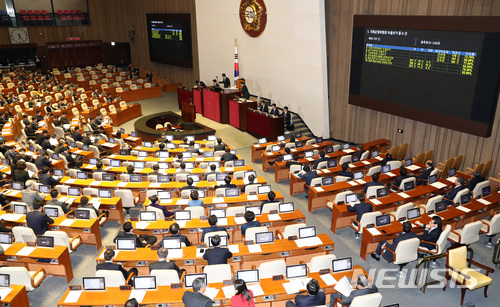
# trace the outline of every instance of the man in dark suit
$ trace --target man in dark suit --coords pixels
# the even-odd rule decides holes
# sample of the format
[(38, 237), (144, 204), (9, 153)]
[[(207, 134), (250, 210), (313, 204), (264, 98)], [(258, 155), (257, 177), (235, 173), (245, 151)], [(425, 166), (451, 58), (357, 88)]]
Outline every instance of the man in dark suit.
[(305, 192), (308, 193), (309, 189), (312, 179), (317, 178), (318, 176), (316, 171), (312, 170), (311, 169), (309, 165), (305, 165), (303, 169), (305, 173), (306, 174), (299, 174), (299, 177), (304, 180), (305, 180)]
[(217, 138), (217, 143), (214, 147), (214, 151), (224, 151), (226, 147), (223, 143), (221, 138)]
[(179, 278), (181, 277), (184, 270), (185, 269), (181, 270), (173, 261), (167, 260), (168, 255), (168, 251), (166, 248), (160, 247), (157, 252), (158, 258), (158, 262), (156, 262), (150, 263), (149, 267), (150, 271), (155, 270), (172, 269), (177, 271)]
[(89, 198), (86, 196), (82, 196), (80, 199), (80, 203), (78, 206), (78, 208), (84, 208), (93, 210), (98, 217), (99, 215), (99, 211), (93, 205), (89, 203)]
[(180, 228), (178, 224), (177, 223), (173, 223), (169, 228), (170, 233), (170, 237), (180, 237), (183, 244), (184, 242), (186, 246), (191, 246), (191, 244), (187, 237), (184, 235), (180, 234), (179, 230)]
[(288, 107), (286, 106), (282, 109), (284, 110), (282, 114), (283, 117), (284, 115), (284, 119), (285, 129), (288, 130), (293, 130), (294, 127), (293, 127), (291, 119), (291, 115), (288, 111)]
[(199, 149), (197, 148), (195, 148), (195, 141), (191, 140), (189, 144), (189, 148), (186, 148), (186, 152), (189, 152), (194, 153), (200, 155), (201, 155), (201, 153)]
[(363, 145), (362, 144), (358, 144), (360, 145), (357, 145), (358, 151), (357, 151), (351, 155), (354, 156), (352, 157), (357, 156), (359, 161), (360, 159), (361, 161), (361, 157), (366, 150), (363, 149)]
[[(128, 271), (123, 268), (121, 264), (119, 264), (113, 263), (113, 259), (115, 254), (114, 250), (110, 249), (106, 249), (104, 253), (104, 258), (105, 262), (96, 265), (96, 271), (103, 270), (107, 270), (120, 271), (123, 275), (124, 279), (127, 280), (132, 273), (136, 276), (138, 275), (138, 271), (137, 268), (132, 268)], [(131, 278), (128, 284), (133, 285), (132, 279)]]
[(372, 181), (365, 184), (364, 191), (363, 191), (365, 194), (365, 196), (369, 187), (380, 186), (384, 187), (383, 186), (383, 184), (379, 182), (378, 183), (379, 177), (379, 173), (376, 173), (371, 176)]
[(60, 155), (64, 156), (66, 160), (68, 163), (68, 168), (74, 168), (76, 164), (76, 162), (72, 155), (68, 153), (68, 147), (65, 147), (61, 149)]
[(215, 78), (214, 80), (213, 78), (212, 83), (213, 81), (212, 88), (220, 88), (220, 86)]
[(196, 190), (199, 188), (195, 186), (193, 186), (194, 182), (194, 180), (190, 177), (191, 178), (187, 178), (186, 183), (188, 185), (183, 186), (181, 189), (181, 191), (186, 190), (194, 190), (192, 189)]
[(274, 191), (269, 191), (267, 195), (268, 199), (267, 200), (262, 202), (261, 205), (261, 210), (263, 206), (268, 203), (273, 203), (277, 202), (275, 200), (276, 195)]
[(446, 202), (448, 206), (453, 205), (453, 200), (459, 192), (466, 188), (464, 185), (464, 179), (461, 177), (457, 177), (457, 180), (455, 181), (455, 185), (454, 189), (444, 196), (443, 198)]
[(64, 213), (65, 214), (69, 212), (69, 208), (64, 203), (57, 200), (58, 196), (58, 191), (54, 189), (55, 190), (51, 190), (50, 195), (52, 199), (48, 201), (47, 201), (45, 205), (60, 206)]
[(44, 185), (54, 186), (58, 184), (61, 179), (62, 178), (60, 178), (56, 180), (50, 172), (50, 171), (49, 167), (45, 166), (46, 167), (43, 167), (40, 175), (39, 176), (39, 182)]
[(385, 158), (382, 160), (381, 165), (384, 166), (388, 163), (386, 162), (394, 161), (397, 159), (394, 159), (390, 153), (387, 153)]
[(79, 141), (83, 141), (83, 137), (81, 133), (79, 132), (79, 128), (77, 127), (75, 127), (72, 133), (72, 137), (75, 141), (75, 142)]
[(242, 96), (243, 98), (248, 100), (250, 98), (250, 94), (248, 89), (245, 83), (245, 81), (243, 81), (241, 82), (242, 86), (241, 88)]
[(271, 115), (278, 116), (280, 115), (280, 113), (276, 106), (276, 103), (273, 103), (272, 106), (271, 110), (269, 112)]
[(375, 285), (371, 284), (367, 276), (362, 274), (355, 277), (355, 283), (352, 285), (354, 290), (351, 292), (349, 296), (345, 296), (340, 293), (336, 292), (331, 294), (330, 305), (328, 306), (333, 307), (337, 306), (335, 302), (339, 297), (343, 306), (350, 306), (354, 298), (360, 296), (379, 292), (378, 289)]
[(50, 138), (47, 133), (49, 132), (47, 130), (43, 130), (41, 134), (38, 134), (37, 138), (36, 136), (36, 144), (41, 145), (43, 141)]
[(229, 147), (225, 147), (225, 152), (221, 157), (220, 161), (222, 162), (226, 162), (230, 161), (237, 160), (237, 156), (235, 154), (231, 153), (231, 151)]
[(229, 79), (224, 72), (223, 74), (222, 72), (222, 81), (219, 81), (219, 83), (222, 83), (224, 88), (230, 88), (231, 84), (231, 83)]
[(307, 295), (303, 295), (299, 294), (295, 296), (295, 303), (291, 301), (288, 301), (285, 306), (288, 307), (301, 307), (316, 306), (325, 305), (326, 296), (324, 292), (320, 292), (320, 285), (316, 279), (311, 279), (306, 286), (307, 291)]
[(90, 137), (92, 132), (88, 131), (83, 138), (82, 141), (83, 144), (88, 146), (92, 145), (92, 141)]
[(221, 264), (227, 264), (227, 259), (230, 259), (232, 257), (232, 253), (230, 252), (228, 248), (222, 248), (219, 246), (221, 242), (221, 239), (219, 235), (216, 235), (210, 238), (213, 248), (207, 249), (206, 248), (205, 252), (203, 256), (203, 259), (207, 260), (208, 264), (208, 265)]
[(162, 174), (159, 171), (159, 165), (157, 164), (153, 165), (152, 168), (153, 172), (148, 173), (148, 176), (157, 175), (155, 176), (160, 175)]
[(342, 167), (342, 171), (339, 171), (337, 174), (340, 176), (348, 177), (353, 178), (353, 173), (349, 171), (348, 172), (349, 164), (348, 162), (344, 162), (341, 167)]
[(210, 171), (208, 171), (205, 173), (204, 180), (208, 180), (208, 176), (211, 174), (216, 174), (221, 172), (217, 171), (216, 172), (217, 166), (215, 164), (211, 164), (210, 167)]
[(203, 294), (206, 289), (206, 281), (202, 278), (196, 278), (193, 282), (192, 287), (193, 285), (193, 292), (189, 291), (185, 291), (182, 298), (185, 307), (212, 307), (213, 305), (211, 299)]
[(28, 227), (34, 230), (35, 235), (43, 235), (48, 229), (49, 224), (53, 224), (54, 220), (46, 215), (42, 210), (43, 208), (43, 201), (39, 200), (35, 200), (33, 205), (34, 211), (28, 212), (26, 215), (27, 228)]
[(379, 242), (377, 247), (376, 252), (371, 254), (371, 257), (378, 261), (380, 260), (380, 255), (389, 262), (393, 262), (393, 253), (386, 250), (395, 251), (399, 243), (405, 240), (415, 238), (418, 236), (415, 233), (411, 232), (412, 226), (411, 222), (406, 221), (402, 224), (404, 233), (400, 235), (394, 239), (392, 244), (387, 243), (387, 241), (383, 241)]
[(407, 176), (407, 171), (405, 167), (403, 166), (401, 166), (400, 171), (400, 175), (396, 177), (395, 181), (392, 183), (388, 183), (386, 187), (391, 188), (395, 190), (398, 190), (403, 180), (412, 177), (408, 175)]
[(287, 161), (285, 165), (288, 168), (290, 168), (290, 166), (295, 165), (301, 165), (301, 164), (299, 161), (298, 163), (299, 157), (297, 154), (292, 154), (292, 159), (291, 161)]
[[(370, 203), (366, 203), (365, 200), (365, 196), (363, 193), (359, 193), (357, 197), (360, 203), (356, 204), (355, 203), (347, 205), (347, 210), (350, 212), (356, 212), (357, 214), (356, 221), (360, 222), (362, 217), (364, 213), (372, 212), (372, 206)], [(359, 239), (359, 233), (355, 231), (355, 235), (356, 239)], [(358, 226), (358, 223), (355, 221), (353, 221), (353, 225)]]
[(249, 228), (256, 227), (260, 227), (261, 225), (259, 221), (255, 220), (255, 216), (254, 212), (250, 211), (246, 211), (244, 215), (244, 217), (246, 221), (246, 223), (241, 225), (240, 227), (242, 236), (245, 236), (246, 230)]
[(47, 152), (43, 151), (35, 160), (35, 166), (36, 166), (38, 170), (42, 170), (45, 167), (50, 167), (52, 164), (48, 156)]
[(226, 177), (224, 179), (225, 184), (215, 186), (215, 189), (222, 188), (235, 188), (238, 186), (236, 185), (231, 183), (231, 177), (228, 175), (226, 175)]
[(201, 242), (204, 242), (205, 236), (207, 234), (211, 232), (224, 231), (225, 231), (228, 237), (228, 241), (229, 239), (229, 235), (226, 230), (225, 227), (216, 225), (218, 220), (217, 216), (213, 215), (211, 215), (208, 219), (208, 220), (210, 227), (204, 228), (202, 234), (201, 238)]
[(472, 192), (478, 183), (485, 181), (485, 178), (481, 176), (481, 172), (477, 172), (477, 171), (473, 173), (473, 178), (470, 179), (468, 184), (467, 188)]
[(329, 159), (330, 158), (326, 157), (326, 153), (323, 149), (319, 154), (320, 154), (320, 158), (315, 162), (314, 169), (317, 169), (319, 164), (320, 163), (324, 161), (329, 161)]
[(257, 110), (263, 112), (267, 113), (268, 111), (268, 109), (265, 102), (263, 100), (262, 102), (261, 100), (260, 105)]
[(434, 170), (433, 163), (431, 160), (427, 160), (429, 161), (426, 161), (426, 168), (424, 172), (418, 176), (416, 176), (417, 181), (417, 185), (421, 185), (426, 183), (432, 171)]
[(255, 181), (256, 177), (252, 174), (253, 175), (248, 176), (248, 184), (246, 184), (241, 188), (241, 192), (244, 193), (245, 193), (246, 189), (247, 186), (256, 184)]
[(133, 231), (133, 224), (129, 221), (128, 221), (123, 224), (123, 231), (119, 231), (119, 232), (113, 241), (114, 243), (119, 238), (134, 238), (136, 242), (136, 247), (144, 247), (147, 245), (153, 245), (157, 240), (156, 236), (142, 235), (141, 234), (141, 238), (134, 234)]
[(430, 250), (436, 249), (436, 245), (430, 243), (436, 243), (440, 236), (442, 232), (442, 218), (436, 215), (432, 217), (430, 222), (426, 225), (419, 222), (415, 222), (418, 226), (424, 227), (424, 234), (416, 236), (421, 240), (419, 245)]

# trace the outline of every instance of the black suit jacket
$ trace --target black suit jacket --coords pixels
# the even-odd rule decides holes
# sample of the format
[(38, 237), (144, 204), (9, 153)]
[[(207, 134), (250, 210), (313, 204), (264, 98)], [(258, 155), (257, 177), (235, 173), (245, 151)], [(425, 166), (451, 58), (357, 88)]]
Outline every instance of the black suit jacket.
[(45, 213), (37, 211), (31, 211), (33, 212), (28, 212), (26, 215), (27, 226), (33, 229), (35, 235), (43, 235), (48, 229), (48, 225), (54, 223), (54, 220), (46, 215)]
[(347, 206), (348, 211), (351, 212), (356, 212), (357, 214), (357, 221), (360, 222), (361, 220), (362, 215), (368, 212), (372, 212), (372, 205), (369, 203), (364, 202), (362, 203), (356, 204), (353, 206)]
[(178, 266), (172, 261), (166, 262), (168, 261), (157, 261), (159, 262), (154, 262), (149, 265), (150, 270), (150, 274), (152, 270), (165, 269), (171, 269), (176, 270), (180, 278), (181, 276), (181, 272)]
[(383, 186), (383, 184), (379, 182), (375, 182), (371, 181), (373, 182), (368, 182), (365, 184), (364, 191), (365, 195), (369, 187), (378, 186), (384, 187)]
[(48, 185), (52, 186), (57, 184), (58, 182), (59, 184), (60, 179), (58, 180), (54, 179), (52, 175), (50, 173), (46, 173), (44, 174), (40, 174), (39, 177), (39, 182), (43, 184), (44, 185)]
[(284, 122), (286, 126), (290, 126), (291, 124), (291, 114), (288, 112), (282, 114), (284, 117)]
[(116, 240), (119, 238), (134, 238), (136, 241), (136, 247), (143, 247), (145, 246), (142, 242), (140, 238), (136, 235), (132, 233), (126, 233), (122, 231), (119, 231), (119, 232), (113, 241), (114, 242), (116, 243)]
[(38, 170), (40, 170), (45, 166), (50, 167), (51, 165), (51, 161), (46, 157), (40, 155), (40, 156), (37, 157), (35, 161), (35, 166), (36, 166)]
[(241, 89), (242, 95), (243, 98), (248, 99), (250, 98), (250, 94), (246, 85), (243, 85)]
[(455, 188), (447, 194), (444, 197), (444, 198), (447, 202), (448, 205), (450, 205), (453, 203), (453, 199), (455, 198), (458, 193), (459, 192), (466, 188), (466, 187), (462, 185), (460, 186), (455, 186)]
[(211, 299), (199, 292), (195, 292), (187, 291), (183, 294), (182, 300), (184, 304), (185, 307), (209, 307), (213, 306), (212, 301)]
[(319, 292), (315, 295), (296, 295), (295, 299), (295, 303), (297, 307), (305, 307), (316, 306), (325, 305), (326, 297), (324, 292)]
[[(202, 234), (201, 241), (204, 242), (205, 234), (212, 232), (221, 231), (226, 231), (225, 227), (221, 226), (211, 226), (207, 228), (204, 228)], [(227, 234), (228, 236), (228, 240), (229, 238), (229, 234)]]
[(101, 270), (114, 270), (122, 272), (123, 275), (125, 280), (128, 278), (128, 273), (122, 266), (122, 265), (110, 262), (105, 262), (96, 265), (96, 271)]
[(262, 112), (266, 112), (266, 113), (268, 112), (268, 108), (267, 105), (262, 106), (261, 104), (258, 108), (258, 110)]
[[(415, 233), (411, 232), (407, 233), (404, 233), (400, 235), (396, 238), (394, 239), (392, 244), (386, 244), (385, 247), (395, 252), (397, 247), (399, 243), (405, 240), (406, 240), (418, 237)], [(393, 262), (393, 253), (386, 250), (383, 254), (384, 259), (385, 259), (389, 262)]]
[(306, 192), (310, 191), (309, 190), (309, 187), (311, 183), (312, 179), (319, 177), (316, 171), (310, 171), (302, 175), (299, 175), (300, 178), (305, 180), (306, 187), (305, 188)]
[(480, 177), (478, 178), (474, 177), (471, 179), (470, 180), (467, 188), (472, 192), (474, 188), (475, 188), (477, 184), (484, 181), (485, 179), (484, 177)]
[(179, 237), (181, 238), (181, 242), (185, 243), (186, 246), (191, 246), (191, 244), (187, 237), (185, 235), (177, 234), (175, 235), (170, 235), (170, 237)]
[(271, 110), (269, 112), (270, 114), (275, 116), (279, 116), (280, 114), (279, 110), (277, 108), (273, 110), (271, 107)]
[(434, 169), (434, 167), (430, 167), (432, 168), (428, 168), (420, 175), (415, 177), (418, 179), (427, 180), (430, 175), (430, 174)]
[(341, 170), (343, 171), (339, 171), (337, 174), (337, 175), (347, 177), (353, 178), (353, 173), (349, 171), (347, 171)]
[[(424, 227), (424, 232), (423, 234), (418, 236), (418, 237), (421, 241), (425, 241), (429, 242), (436, 243), (440, 236), (442, 232), (442, 228), (441, 227), (437, 227), (429, 231), (430, 230), (425, 229), (425, 224)], [(420, 242), (420, 246), (427, 248), (431, 250), (435, 249), (435, 245), (430, 244), (425, 242)]]
[(217, 246), (211, 249), (207, 249), (203, 255), (203, 259), (207, 260), (208, 264), (208, 265), (219, 264), (227, 264), (227, 259), (231, 258), (232, 257), (232, 253), (230, 252), (228, 248), (222, 248)]
[(378, 288), (374, 285), (370, 286), (372, 287), (357, 290), (353, 290), (349, 296), (345, 296), (339, 293), (333, 293), (331, 296), (330, 307), (332, 307), (336, 306), (335, 303), (335, 299), (340, 296), (341, 302), (343, 305), (350, 306), (354, 298), (359, 296), (376, 293), (378, 292)]
[(224, 153), (221, 157), (220, 161), (226, 162), (228, 161), (237, 160), (237, 156), (235, 154), (229, 153)]
[(226, 77), (221, 81), (218, 83), (223, 83), (224, 88), (229, 88), (231, 84), (231, 83), (228, 77)]
[(225, 144), (216, 144), (214, 147), (214, 151), (224, 151), (225, 149)]

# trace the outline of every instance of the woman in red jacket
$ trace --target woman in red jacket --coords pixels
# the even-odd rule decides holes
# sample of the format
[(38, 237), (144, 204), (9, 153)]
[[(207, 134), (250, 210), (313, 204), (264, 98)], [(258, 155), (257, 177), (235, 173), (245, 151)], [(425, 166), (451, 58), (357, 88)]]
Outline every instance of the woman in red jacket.
[(252, 291), (248, 289), (244, 280), (238, 279), (234, 281), (234, 285), (236, 292), (236, 293), (231, 299), (231, 307), (254, 307), (255, 305), (254, 299)]

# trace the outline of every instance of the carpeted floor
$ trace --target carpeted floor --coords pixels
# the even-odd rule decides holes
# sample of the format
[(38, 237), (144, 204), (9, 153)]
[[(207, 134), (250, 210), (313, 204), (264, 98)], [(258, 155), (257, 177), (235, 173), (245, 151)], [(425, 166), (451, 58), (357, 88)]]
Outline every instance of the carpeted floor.
[[(274, 172), (263, 173), (261, 163), (251, 163), (251, 148), (250, 144), (256, 141), (252, 136), (228, 125), (224, 125), (204, 118), (197, 114), (197, 121), (203, 124), (216, 129), (216, 134), (237, 151), (257, 172), (258, 176), (263, 176), (274, 190), (280, 191), (285, 197), (285, 201), (292, 201), (306, 216), (307, 225), (316, 225), (318, 233), (327, 233), (335, 242), (334, 254), (338, 257), (353, 257), (353, 265), (361, 265), (374, 277), (383, 297), (382, 306), (398, 303), (402, 306), (459, 306), (460, 300), (460, 289), (448, 287), (445, 293), (440, 286), (428, 289), (424, 295), (414, 285), (414, 276), (412, 271), (408, 272), (409, 278), (395, 278), (396, 266), (383, 261), (377, 262), (370, 258), (366, 261), (359, 257), (360, 240), (355, 240), (352, 229), (343, 229), (334, 234), (330, 231), (331, 211), (327, 209), (320, 209), (311, 214), (307, 210), (307, 200), (302, 193), (292, 198), (289, 193), (289, 181), (283, 181), (278, 184), (274, 181)], [(32, 307), (41, 307), (56, 306), (68, 286), (64, 278), (56, 277), (48, 277), (39, 288), (28, 294)], [(99, 254), (93, 246), (82, 246), (71, 255), (74, 277), (70, 284), (81, 284), (83, 276), (94, 276), (95, 272), (96, 258)], [(496, 291), (500, 284), (500, 278), (498, 273), (492, 274), (493, 284), (489, 290), (489, 298), (484, 298), (482, 289), (473, 292), (468, 291), (465, 298), (465, 302), (471, 302), (478, 306), (499, 306), (500, 292)], [(159, 112), (172, 111), (178, 112), (176, 93), (162, 95), (163, 97), (141, 101), (143, 115), (148, 115)], [(481, 236), (480, 242), (472, 245), (474, 252), (474, 260), (491, 267), (493, 266), (492, 261), (493, 249), (485, 248), (484, 243), (487, 237)], [(103, 247), (110, 244), (121, 226), (116, 222), (108, 222), (101, 229)], [(133, 130), (134, 119), (117, 128), (125, 128), (126, 132)], [(443, 277), (444, 259), (438, 260), (440, 275)], [(414, 269), (416, 263), (410, 263), (407, 268)]]

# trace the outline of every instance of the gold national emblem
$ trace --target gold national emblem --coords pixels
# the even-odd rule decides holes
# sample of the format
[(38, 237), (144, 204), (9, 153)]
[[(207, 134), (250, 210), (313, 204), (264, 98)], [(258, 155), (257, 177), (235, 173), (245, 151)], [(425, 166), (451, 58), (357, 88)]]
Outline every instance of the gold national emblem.
[(264, 30), (266, 26), (267, 20), (267, 13), (265, 4), (263, 0), (242, 0), (240, 4), (240, 10), (239, 14), (242, 27), (246, 34), (252, 37), (257, 37), (261, 35)]

